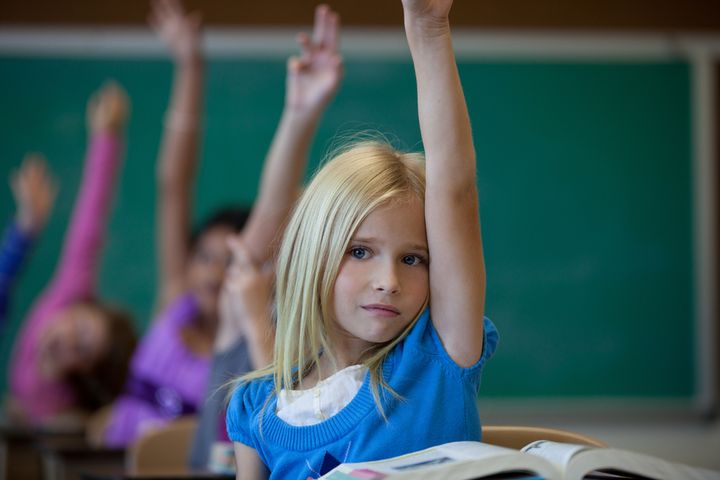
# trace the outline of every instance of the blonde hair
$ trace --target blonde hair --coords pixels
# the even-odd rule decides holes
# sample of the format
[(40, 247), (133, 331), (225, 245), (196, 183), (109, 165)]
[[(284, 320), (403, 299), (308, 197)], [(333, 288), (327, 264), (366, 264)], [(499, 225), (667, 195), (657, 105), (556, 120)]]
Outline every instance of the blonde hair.
[[(293, 388), (313, 368), (319, 368), (320, 355), (333, 354), (328, 333), (332, 329), (333, 315), (332, 299), (334, 286), (342, 259), (354, 233), (366, 217), (377, 208), (395, 201), (402, 202), (414, 197), (424, 201), (425, 189), (425, 168), (422, 153), (401, 153), (386, 142), (376, 141), (362, 141), (349, 146), (340, 151), (318, 171), (297, 203), (283, 235), (277, 264), (276, 299), (277, 324), (273, 363), (267, 368), (250, 373), (238, 379), (237, 384), (270, 375), (274, 376), (274, 393)], [(369, 368), (373, 396), (380, 411), (384, 415), (380, 400), (380, 387), (396, 395), (384, 381), (381, 370), (383, 362), (389, 352), (407, 333), (415, 322), (414, 320), (399, 336), (388, 343), (378, 345), (367, 352), (361, 362)]]

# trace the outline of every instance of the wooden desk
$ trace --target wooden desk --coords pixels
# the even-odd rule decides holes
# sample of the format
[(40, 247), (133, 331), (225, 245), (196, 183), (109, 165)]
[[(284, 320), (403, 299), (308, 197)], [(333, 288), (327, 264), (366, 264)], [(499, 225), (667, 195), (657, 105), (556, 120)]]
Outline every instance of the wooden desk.
[(48, 438), (40, 439), (35, 445), (41, 456), (45, 480), (80, 480), (85, 472), (108, 473), (114, 473), (123, 469), (125, 461), (125, 449), (117, 449), (98, 448), (89, 446), (84, 437), (80, 438)]
[(48, 430), (35, 428), (25, 425), (19, 425), (3, 419), (0, 423), (0, 480), (12, 480), (16, 479), (39, 480), (43, 479), (43, 465), (41, 453), (37, 450), (37, 444), (40, 439), (84, 439), (84, 434), (80, 429), (68, 430)]

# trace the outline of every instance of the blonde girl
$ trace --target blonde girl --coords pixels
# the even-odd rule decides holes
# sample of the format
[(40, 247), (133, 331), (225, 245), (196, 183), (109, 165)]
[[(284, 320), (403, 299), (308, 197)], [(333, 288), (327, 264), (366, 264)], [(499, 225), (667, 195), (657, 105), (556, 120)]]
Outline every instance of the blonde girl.
[(228, 436), (235, 442), (238, 479), (318, 478), (340, 462), (356, 462), (389, 457), (452, 441), (480, 439), (481, 431), (476, 399), (483, 365), (496, 349), (497, 333), (491, 322), (483, 317), (485, 298), (485, 277), (475, 177), (475, 156), (469, 121), (452, 48), (448, 16), (452, 0), (403, 0), (406, 32), (417, 76), (419, 115), (425, 155), (402, 153), (380, 142), (364, 142), (346, 149), (326, 164), (304, 192), (285, 231), (277, 268), (277, 329), (273, 365), (242, 378), (230, 401), (227, 417)]

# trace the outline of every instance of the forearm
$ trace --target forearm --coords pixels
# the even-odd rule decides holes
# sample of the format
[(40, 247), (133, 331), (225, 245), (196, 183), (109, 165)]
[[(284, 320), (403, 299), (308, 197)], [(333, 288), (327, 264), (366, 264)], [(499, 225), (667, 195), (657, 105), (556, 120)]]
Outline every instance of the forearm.
[(93, 134), (90, 140), (83, 176), (71, 219), (64, 241), (63, 250), (55, 278), (61, 284), (62, 288), (76, 295), (89, 294), (93, 289), (98, 257), (104, 241), (105, 231), (111, 205), (115, 190), (117, 173), (122, 159), (122, 142), (118, 133), (102, 131)]
[(416, 73), (418, 94), (418, 109), (420, 125), (427, 162), (428, 189), (437, 186), (447, 192), (457, 193), (476, 202), (476, 179), (475, 156), (469, 117), (454, 55), (449, 24), (447, 20), (441, 21), (430, 21), (417, 19), (406, 13), (405, 26)]
[(267, 157), (262, 175), (258, 196), (243, 234), (243, 241), (253, 261), (257, 264), (262, 264), (273, 255), (273, 243), (291, 208), (297, 197), (312, 140), (321, 116), (321, 112), (287, 106), (283, 113)]
[(203, 67), (202, 60), (198, 59), (179, 61), (176, 65), (170, 104), (166, 114), (162, 145), (158, 164), (157, 249), (160, 264), (158, 269), (160, 290), (166, 295), (170, 284), (182, 276), (187, 257), (187, 239), (190, 221), (192, 200), (192, 185), (196, 174), (199, 143), (199, 128), (202, 106), (202, 89)]
[(170, 188), (179, 186), (179, 180), (186, 180), (194, 170), (197, 157), (196, 151), (198, 144), (198, 133), (202, 111), (202, 96), (204, 63), (201, 57), (179, 60), (175, 64), (173, 83), (169, 105), (166, 114), (160, 158), (158, 165), (158, 176), (164, 187)]

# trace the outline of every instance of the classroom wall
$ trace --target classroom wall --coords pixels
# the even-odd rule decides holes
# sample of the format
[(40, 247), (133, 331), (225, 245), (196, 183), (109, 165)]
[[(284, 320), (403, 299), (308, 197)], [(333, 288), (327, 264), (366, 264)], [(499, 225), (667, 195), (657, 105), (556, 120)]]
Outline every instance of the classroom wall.
[[(460, 69), (472, 118), (478, 155), (478, 179), (488, 271), (488, 312), (503, 332), (502, 346), (483, 382), (483, 395), (490, 398), (636, 398), (680, 403), (690, 410), (699, 388), (693, 350), (696, 336), (694, 292), (690, 64), (681, 59), (671, 57), (640, 60), (500, 60), (460, 58)], [(128, 150), (100, 272), (102, 296), (132, 308), (141, 331), (149, 322), (155, 290), (153, 238), (154, 165), (171, 76), (171, 65), (164, 59), (35, 58), (0, 56), (0, 102), (9, 107), (0, 117), (2, 173), (4, 177), (27, 148), (45, 152), (63, 187), (56, 214), (18, 288), (11, 324), (16, 329), (31, 300), (43, 286), (58, 252), (82, 168), (85, 98), (108, 76), (126, 85), (134, 106), (128, 133)], [(255, 196), (261, 163), (282, 105), (283, 58), (214, 59), (209, 63), (202, 166), (197, 184), (197, 217), (227, 202), (250, 203)], [(322, 124), (310, 163), (316, 166), (337, 132), (374, 128), (397, 137), (407, 149), (420, 147), (412, 69), (408, 58), (377, 59), (349, 57), (345, 82)], [(2, 217), (7, 219), (13, 208), (5, 190)], [(7, 356), (11, 336), (1, 342)]]

